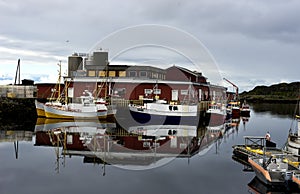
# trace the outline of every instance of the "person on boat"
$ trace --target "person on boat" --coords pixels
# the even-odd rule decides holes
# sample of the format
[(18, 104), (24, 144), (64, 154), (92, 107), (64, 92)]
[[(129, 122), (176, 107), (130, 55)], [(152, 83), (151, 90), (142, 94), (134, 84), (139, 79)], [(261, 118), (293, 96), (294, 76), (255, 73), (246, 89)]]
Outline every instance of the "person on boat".
[(271, 141), (271, 137), (269, 131), (268, 131), (265, 136), (266, 140)]

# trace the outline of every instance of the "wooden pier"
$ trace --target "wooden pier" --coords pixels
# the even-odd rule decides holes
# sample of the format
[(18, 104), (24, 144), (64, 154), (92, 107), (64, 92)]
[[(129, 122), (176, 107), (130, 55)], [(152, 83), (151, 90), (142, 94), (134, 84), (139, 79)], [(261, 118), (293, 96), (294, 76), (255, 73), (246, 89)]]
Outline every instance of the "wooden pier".
[(247, 164), (248, 162), (248, 158), (252, 156), (258, 157), (261, 156), (261, 157), (265, 156), (269, 157), (279, 155), (285, 154), (287, 158), (287, 159), (291, 164), (295, 165), (297, 161), (292, 157), (294, 156), (292, 153), (276, 147), (268, 147), (266, 144), (266, 138), (261, 136), (245, 136), (244, 138), (245, 140), (243, 145), (236, 145), (232, 146), (233, 150), (233, 158), (243, 162), (243, 163)]

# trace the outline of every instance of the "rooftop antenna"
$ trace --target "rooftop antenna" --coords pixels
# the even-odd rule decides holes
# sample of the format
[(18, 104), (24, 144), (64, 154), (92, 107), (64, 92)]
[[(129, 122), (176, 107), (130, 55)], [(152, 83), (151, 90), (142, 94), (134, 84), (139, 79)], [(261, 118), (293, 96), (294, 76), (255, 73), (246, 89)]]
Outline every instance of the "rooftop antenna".
[(16, 71), (15, 80), (14, 85), (16, 85), (17, 84), (17, 80), (18, 78), (18, 85), (20, 85), (20, 59), (18, 59), (18, 63)]

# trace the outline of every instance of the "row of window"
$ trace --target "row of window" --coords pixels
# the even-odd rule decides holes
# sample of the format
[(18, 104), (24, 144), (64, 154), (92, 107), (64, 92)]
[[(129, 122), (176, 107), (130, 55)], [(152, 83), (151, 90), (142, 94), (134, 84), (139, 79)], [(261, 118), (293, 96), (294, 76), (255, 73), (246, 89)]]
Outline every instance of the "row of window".
[[(144, 93), (147, 94), (153, 94), (151, 93), (156, 94), (161, 94), (161, 89), (152, 89), (154, 90), (150, 89), (144, 89)], [(183, 95), (188, 95), (188, 90), (180, 90), (180, 94)], [(178, 90), (173, 90), (176, 91), (178, 92)], [(193, 94), (194, 96), (194, 91)]]
[[(101, 77), (105, 77), (107, 72), (107, 76), (110, 77), (126, 77), (126, 71), (98, 71), (98, 72), (94, 70), (89, 70), (88, 72), (88, 76), (91, 77), (97, 77), (95, 76)], [(128, 73), (128, 77), (139, 77), (159, 79), (165, 79), (165, 75), (163, 74), (156, 73), (152, 72), (142, 71), (136, 72), (138, 71), (129, 71)]]
[[(161, 89), (144, 89), (144, 94), (151, 94), (160, 95), (161, 93)], [(121, 93), (124, 94), (126, 93), (126, 89), (124, 88), (116, 88), (114, 93), (119, 94)], [(188, 95), (188, 90), (180, 90), (180, 94), (183, 95)], [(177, 92), (179, 91), (177, 90), (172, 90)]]
[[(96, 77), (96, 73), (98, 73), (97, 76), (100, 77), (106, 77), (106, 75), (107, 73), (107, 76), (112, 77), (117, 77), (115, 76), (122, 77), (126, 77), (126, 71), (107, 71), (109, 72), (104, 71), (100, 71), (96, 72), (95, 70), (89, 70), (88, 72), (88, 76), (91, 77)], [(117, 74), (118, 72), (118, 76)]]

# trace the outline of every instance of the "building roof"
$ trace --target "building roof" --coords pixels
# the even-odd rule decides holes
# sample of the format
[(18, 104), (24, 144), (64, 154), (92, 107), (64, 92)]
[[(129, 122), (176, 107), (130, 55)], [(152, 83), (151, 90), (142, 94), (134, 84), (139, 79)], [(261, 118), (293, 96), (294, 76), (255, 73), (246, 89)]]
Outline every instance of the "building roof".
[(203, 76), (201, 72), (193, 71), (190, 70), (186, 68), (179, 66), (173, 65), (173, 66), (166, 69), (167, 70), (171, 68), (175, 68), (174, 67), (182, 71), (195, 76), (200, 76), (205, 78), (206, 80), (207, 78)]

